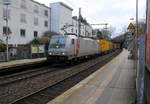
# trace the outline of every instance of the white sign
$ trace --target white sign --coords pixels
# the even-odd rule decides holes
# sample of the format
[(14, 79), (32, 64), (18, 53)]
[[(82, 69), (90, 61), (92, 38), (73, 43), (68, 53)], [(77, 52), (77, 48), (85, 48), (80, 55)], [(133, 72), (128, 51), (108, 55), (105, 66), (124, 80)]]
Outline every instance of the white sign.
[(45, 48), (44, 45), (39, 45), (37, 46), (31, 46), (31, 50), (33, 54), (40, 53), (44, 53), (45, 52)]
[(45, 48), (44, 45), (40, 45), (39, 48), (39, 53), (44, 53), (45, 52)]

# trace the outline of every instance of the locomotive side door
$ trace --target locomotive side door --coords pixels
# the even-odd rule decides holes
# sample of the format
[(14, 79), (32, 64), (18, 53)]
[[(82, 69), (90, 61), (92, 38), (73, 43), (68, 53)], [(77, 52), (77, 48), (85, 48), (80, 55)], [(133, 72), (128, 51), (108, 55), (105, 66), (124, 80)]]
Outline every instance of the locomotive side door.
[(80, 40), (79, 39), (75, 39), (75, 45), (74, 43), (75, 48), (74, 52), (76, 56), (78, 56), (80, 51)]

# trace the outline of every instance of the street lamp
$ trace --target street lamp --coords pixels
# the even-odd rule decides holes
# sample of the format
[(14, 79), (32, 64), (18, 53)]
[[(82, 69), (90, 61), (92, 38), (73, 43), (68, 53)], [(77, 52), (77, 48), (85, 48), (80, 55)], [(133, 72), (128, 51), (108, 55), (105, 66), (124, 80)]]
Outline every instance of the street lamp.
[(136, 45), (135, 46), (135, 53), (136, 63), (137, 65), (137, 57), (138, 45), (138, 0), (136, 0), (136, 28), (135, 41)]
[(9, 0), (3, 0), (3, 5), (7, 6), (6, 7), (6, 19), (5, 17), (6, 23), (6, 49), (7, 47), (6, 52), (7, 50), (6, 55), (6, 61), (9, 61), (9, 51), (8, 44), (8, 40), (9, 36), (8, 38), (9, 32), (8, 34), (9, 29), (8, 24), (9, 13), (8, 10), (8, 6), (11, 5), (11, 1)]

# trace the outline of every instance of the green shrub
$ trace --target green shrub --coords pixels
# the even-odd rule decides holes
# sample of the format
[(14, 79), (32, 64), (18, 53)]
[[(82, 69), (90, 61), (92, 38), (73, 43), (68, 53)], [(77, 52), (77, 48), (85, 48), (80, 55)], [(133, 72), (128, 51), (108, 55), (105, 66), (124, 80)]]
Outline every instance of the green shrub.
[(35, 39), (31, 41), (31, 44), (40, 44), (39, 40), (37, 39)]
[(6, 45), (4, 44), (0, 44), (0, 52), (5, 52), (6, 50)]
[(0, 52), (5, 52), (6, 50), (6, 45), (2, 42), (4, 41), (0, 40)]

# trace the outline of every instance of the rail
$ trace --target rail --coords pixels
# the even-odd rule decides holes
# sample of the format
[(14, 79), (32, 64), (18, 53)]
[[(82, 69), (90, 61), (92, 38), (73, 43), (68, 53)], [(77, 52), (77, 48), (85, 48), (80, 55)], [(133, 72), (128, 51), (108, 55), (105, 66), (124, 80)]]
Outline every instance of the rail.
[(18, 73), (0, 78), (1, 82), (0, 83), (0, 94), (1, 98), (0, 99), (0, 103), (5, 104), (10, 104), (22, 99), (35, 93), (47, 88), (56, 84), (68, 78), (86, 70), (96, 65), (96, 64), (103, 63), (104, 60), (106, 59), (110, 59), (110, 56), (116, 55), (121, 51), (118, 51), (113, 53), (94, 59), (91, 60), (72, 67), (67, 67), (63, 68), (57, 67), (56, 68), (52, 67), (43, 67), (32, 70), (29, 70), (24, 72)]

